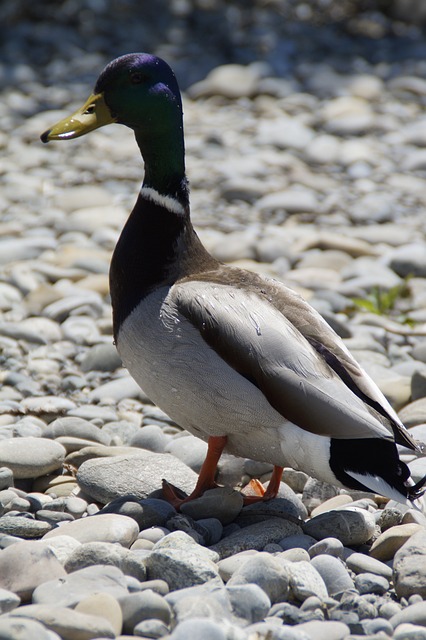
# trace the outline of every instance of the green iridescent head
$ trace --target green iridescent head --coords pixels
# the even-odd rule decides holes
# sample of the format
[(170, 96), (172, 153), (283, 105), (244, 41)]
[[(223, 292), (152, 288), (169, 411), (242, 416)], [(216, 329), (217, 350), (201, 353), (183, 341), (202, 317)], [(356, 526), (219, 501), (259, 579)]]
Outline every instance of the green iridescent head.
[(111, 123), (123, 124), (133, 129), (145, 163), (144, 185), (148, 185), (165, 194), (181, 194), (182, 201), (187, 199), (185, 175), (184, 148), (181, 94), (172, 69), (161, 59), (150, 54), (139, 53), (122, 56), (109, 63), (99, 76), (93, 93), (78, 111), (57, 123), (41, 135), (42, 142), (77, 138), (93, 130)]
[(160, 136), (177, 128), (182, 129), (182, 106), (179, 88), (173, 70), (161, 59), (150, 54), (138, 53), (121, 56), (109, 63), (100, 75), (96, 83), (94, 92), (80, 109), (70, 116), (62, 120), (41, 135), (42, 142), (76, 138), (104, 125), (114, 122), (128, 126), (144, 137)]

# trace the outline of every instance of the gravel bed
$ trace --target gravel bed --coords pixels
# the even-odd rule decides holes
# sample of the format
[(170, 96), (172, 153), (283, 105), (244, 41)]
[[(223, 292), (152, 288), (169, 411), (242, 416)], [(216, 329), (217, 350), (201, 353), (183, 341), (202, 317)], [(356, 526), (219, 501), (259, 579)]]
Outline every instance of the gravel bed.
[[(15, 640), (68, 640), (142, 637), (176, 640), (426, 640), (426, 501), (418, 511), (370, 494), (340, 490), (287, 468), (276, 500), (244, 508), (240, 490), (254, 477), (268, 483), (271, 465), (224, 455), (219, 466), (218, 488), (182, 508), (181, 514), (160, 497), (163, 477), (190, 493), (206, 451), (206, 444), (179, 428), (151, 402), (123, 368), (112, 343), (108, 275), (111, 252), (139, 188), (143, 171), (131, 131), (112, 126), (70, 143), (40, 144), (38, 135), (86, 98), (100, 69), (108, 59), (136, 47), (137, 25), (148, 48), (176, 65), (184, 94), (187, 157), (193, 220), (204, 243), (218, 259), (276, 277), (304, 295), (344, 339), (348, 347), (381, 388), (415, 437), (426, 442), (426, 116), (426, 45), (417, 27), (368, 13), (351, 24), (367, 30), (381, 25), (380, 39), (355, 38), (326, 23), (320, 37), (311, 22), (272, 26), (276, 10), (257, 2), (240, 47), (235, 30), (228, 56), (217, 44), (223, 32), (213, 34), (198, 65), (194, 63), (211, 20), (223, 14), (221, 2), (197, 4), (194, 41), (180, 42), (191, 3), (172, 3), (175, 12), (150, 17), (153, 32), (138, 19), (124, 38), (131, 2), (117, 16), (116, 32), (103, 3), (95, 3), (85, 17), (72, 12), (71, 3), (59, 3), (56, 31), (36, 7), (26, 14), (21, 3), (6, 2), (3, 10), (16, 27), (15, 40), (9, 34), (2, 43), (5, 63), (0, 66), (1, 106), (0, 171), (0, 637)], [(426, 474), (426, 457), (401, 449), (402, 459), (410, 465), (415, 482)], [(97, 10), (99, 34), (85, 50), (84, 34), (95, 35)], [(259, 43), (265, 32), (272, 40), (262, 48)], [(228, 12), (222, 31), (236, 16)], [(400, 41), (388, 34), (399, 26)], [(159, 39), (163, 26), (168, 25), (167, 38)], [(315, 13), (315, 1), (304, 4)], [(334, 49), (325, 40), (333, 35)]]

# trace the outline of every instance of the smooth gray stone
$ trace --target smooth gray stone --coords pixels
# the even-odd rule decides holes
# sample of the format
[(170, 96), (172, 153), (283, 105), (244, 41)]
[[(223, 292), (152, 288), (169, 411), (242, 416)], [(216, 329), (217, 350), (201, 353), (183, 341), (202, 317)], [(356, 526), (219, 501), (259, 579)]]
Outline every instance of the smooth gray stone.
[(145, 499), (154, 491), (161, 488), (162, 480), (164, 478), (187, 493), (193, 491), (198, 475), (173, 456), (166, 454), (159, 454), (140, 449), (136, 455), (125, 455), (112, 458), (102, 458), (88, 460), (82, 464), (77, 473), (77, 480), (83, 492), (90, 496), (91, 498), (104, 504), (127, 493), (134, 495), (140, 499)]
[(0, 640), (60, 640), (60, 637), (56, 633), (52, 634), (45, 626), (34, 620), (27, 619), (23, 619), (19, 617), (14, 617), (13, 613), (0, 617)]
[(395, 589), (398, 596), (407, 598), (413, 594), (418, 594), (426, 599), (426, 530), (422, 529), (410, 537), (407, 541), (396, 553), (394, 557), (393, 570), (393, 574)]
[(387, 579), (392, 579), (392, 569), (386, 564), (365, 554), (354, 552), (347, 557), (346, 561), (347, 567), (357, 574), (366, 572), (380, 576), (382, 576)]
[[(112, 399), (116, 404), (125, 399), (134, 398), (144, 401), (145, 397), (143, 392), (134, 379), (129, 376), (124, 376), (112, 380), (101, 385), (92, 390), (89, 394), (89, 400), (92, 402), (102, 402), (106, 401), (111, 402)], [(140, 428), (135, 425), (136, 429)]]
[(121, 360), (114, 345), (106, 343), (102, 343), (95, 345), (88, 350), (84, 356), (80, 364), (81, 370), (86, 373), (90, 371), (102, 371), (111, 372), (122, 366)]
[(101, 616), (88, 614), (73, 610), (67, 607), (34, 604), (16, 609), (11, 615), (15, 616), (21, 620), (26, 618), (38, 621), (43, 624), (50, 630), (59, 634), (62, 639), (69, 640), (76, 640), (79, 638), (115, 638), (116, 636), (110, 622)]
[[(259, 521), (259, 516), (256, 516), (257, 512), (261, 512), (262, 517), (272, 517), (278, 514), (283, 514), (292, 518), (304, 520), (308, 515), (306, 508), (302, 502), (288, 485), (281, 483), (278, 497), (264, 503), (260, 502), (249, 505), (244, 508), (236, 520), (238, 524), (245, 526)], [(268, 483), (264, 483), (266, 488)]]
[(63, 417), (55, 420), (46, 426), (43, 432), (43, 437), (54, 439), (63, 436), (69, 436), (93, 441), (108, 446), (111, 441), (111, 436), (91, 422), (77, 417)]
[(13, 481), (13, 471), (8, 467), (1, 467), (0, 470), (0, 491), (8, 488), (13, 486), (14, 482)]
[(171, 439), (164, 451), (171, 454), (184, 463), (197, 473), (199, 473), (207, 453), (207, 443), (192, 435), (188, 434)]
[(21, 598), (22, 602), (27, 602), (36, 588), (48, 580), (63, 578), (66, 574), (65, 570), (51, 549), (41, 541), (26, 541), (11, 545), (0, 553), (0, 587), (11, 591)]
[(362, 627), (365, 633), (373, 635), (373, 634), (382, 632), (391, 637), (393, 634), (393, 628), (389, 621), (383, 618), (374, 618), (376, 619), (362, 620)]
[(328, 483), (322, 482), (314, 478), (309, 477), (303, 489), (302, 501), (309, 513), (315, 508), (330, 498), (335, 497), (338, 493), (338, 489), (334, 486)]
[(7, 613), (19, 606), (21, 602), (21, 598), (15, 593), (10, 590), (6, 589), (0, 587), (0, 615)]
[(350, 631), (349, 627), (344, 623), (336, 621), (317, 621), (313, 621), (302, 623), (296, 626), (296, 630), (304, 631), (310, 638), (310, 640), (342, 640), (349, 635)]
[(267, 640), (311, 640), (310, 636), (294, 627), (290, 627), (289, 625), (282, 625), (269, 622), (258, 622), (260, 623), (255, 623), (245, 628), (246, 633), (251, 637), (258, 638), (267, 638)]
[(44, 540), (49, 540), (55, 537), (65, 535), (70, 536), (83, 543), (96, 541), (118, 543), (123, 546), (128, 548), (137, 538), (139, 531), (137, 524), (132, 518), (118, 514), (95, 514), (95, 515), (70, 522), (64, 523), (58, 528), (52, 530), (44, 536)]
[(279, 544), (284, 551), (291, 549), (301, 548), (307, 551), (316, 543), (316, 539), (311, 536), (306, 535), (302, 533), (288, 536), (279, 541), (278, 545)]
[(392, 637), (395, 640), (426, 640), (426, 628), (420, 625), (408, 623), (403, 623), (396, 628)]
[(202, 534), (206, 544), (208, 546), (215, 544), (221, 539), (223, 532), (223, 526), (219, 519), (211, 517), (207, 518), (200, 519), (196, 521), (197, 527), (199, 527), (203, 530)]
[(144, 590), (149, 589), (165, 597), (169, 592), (169, 588), (165, 580), (159, 579), (154, 580), (147, 580), (139, 584), (138, 592)]
[(73, 521), (74, 517), (67, 513), (51, 510), (47, 510), (41, 509), (36, 512), (36, 519), (41, 521), (46, 522), (53, 526), (55, 526), (62, 522), (66, 522)]
[(308, 552), (311, 558), (321, 554), (330, 555), (338, 558), (343, 559), (344, 553), (344, 549), (343, 545), (339, 539), (333, 537), (325, 538), (309, 547)]
[(300, 561), (298, 562), (290, 562), (288, 565), (288, 571), (290, 575), (290, 590), (295, 599), (303, 602), (309, 597), (316, 595), (321, 599), (328, 598), (328, 592), (326, 584), (321, 575), (312, 564), (306, 561)]
[(218, 553), (222, 559), (244, 550), (253, 549), (262, 550), (267, 544), (276, 543), (290, 535), (300, 534), (301, 530), (299, 526), (287, 520), (275, 517), (271, 517), (263, 522), (259, 522), (248, 526), (234, 532), (221, 540), (210, 548)]
[(125, 548), (118, 544), (105, 542), (88, 542), (77, 547), (68, 558), (64, 565), (66, 572), (71, 573), (86, 567), (104, 564), (117, 567), (126, 575), (132, 576), (141, 581), (146, 580), (146, 568), (144, 559), (138, 553)]
[(108, 504), (99, 511), (100, 514), (110, 513), (114, 513), (131, 517), (136, 521), (141, 531), (153, 527), (164, 526), (167, 521), (177, 513), (175, 508), (166, 501), (152, 498), (143, 499), (141, 500), (135, 496), (128, 495), (117, 498)]
[(227, 633), (218, 622), (204, 618), (192, 618), (182, 622), (177, 626), (169, 637), (169, 640), (189, 640), (190, 638), (194, 640), (227, 640)]
[(101, 565), (90, 566), (72, 573), (67, 576), (54, 580), (50, 580), (39, 585), (35, 590), (33, 594), (33, 603), (55, 606), (73, 607), (84, 598), (96, 592), (104, 592), (109, 593), (117, 599), (123, 597), (128, 594), (126, 579), (122, 571), (113, 566)]
[(18, 537), (24, 539), (29, 539), (40, 538), (52, 529), (52, 525), (46, 522), (36, 520), (31, 518), (11, 515), (5, 515), (0, 518), (0, 534), (4, 534)]
[(119, 599), (123, 615), (123, 629), (124, 633), (132, 634), (136, 625), (141, 621), (154, 618), (160, 620), (167, 625), (170, 623), (172, 614), (171, 608), (165, 598), (151, 590), (148, 589), (141, 592), (130, 594)]
[(228, 620), (232, 620), (232, 608), (229, 593), (223, 585), (218, 584), (216, 580), (203, 584), (181, 589), (167, 594), (165, 598), (172, 608), (174, 617), (178, 623), (190, 618), (196, 618), (200, 617), (213, 619)]
[(266, 553), (262, 552), (250, 557), (249, 555), (246, 561), (235, 570), (227, 583), (227, 587), (232, 586), (248, 584), (256, 584), (266, 593), (272, 604), (282, 601), (287, 599), (289, 589), (290, 575), (289, 568), (282, 562), (278, 559)]
[(344, 546), (360, 545), (370, 540), (375, 530), (375, 523), (374, 516), (367, 511), (359, 509), (336, 509), (316, 516), (305, 523), (303, 529), (305, 534), (311, 535), (318, 540), (330, 537), (334, 537), (340, 540)]
[[(343, 613), (351, 614), (355, 614), (359, 620), (378, 618), (378, 611), (376, 606), (370, 602), (371, 598), (369, 597), (360, 596), (355, 590), (348, 590), (341, 595), (339, 604), (330, 610), (330, 617), (337, 620), (336, 613), (345, 614)], [(377, 602), (376, 598), (373, 599)]]
[(206, 491), (201, 497), (182, 505), (180, 511), (196, 520), (208, 517), (217, 518), (221, 523), (225, 525), (233, 522), (243, 507), (243, 497), (241, 493), (229, 487), (220, 487), (212, 489)]
[(230, 599), (233, 614), (238, 620), (242, 620), (245, 624), (249, 624), (263, 620), (267, 614), (271, 606), (271, 602), (265, 591), (256, 584), (242, 584), (238, 585), (225, 586)]
[(425, 601), (414, 604), (408, 606), (390, 618), (390, 622), (395, 630), (398, 625), (404, 623), (410, 623), (426, 627), (426, 599)]
[(415, 243), (417, 244), (406, 245), (394, 250), (390, 259), (389, 266), (401, 277), (411, 276), (426, 277), (426, 256), (425, 245), (422, 243)]
[(355, 586), (360, 594), (371, 594), (384, 595), (389, 589), (389, 583), (387, 579), (381, 576), (376, 575), (371, 573), (361, 573), (356, 576), (355, 581)]
[(323, 554), (315, 556), (311, 559), (311, 563), (321, 576), (326, 586), (330, 596), (335, 596), (349, 589), (354, 589), (354, 584), (343, 562), (330, 555)]
[(406, 427), (410, 429), (413, 427), (418, 426), (426, 422), (426, 398), (421, 398), (414, 401), (403, 407), (399, 413), (400, 418), (403, 422)]
[(147, 619), (143, 620), (136, 625), (133, 630), (133, 636), (147, 638), (160, 638), (169, 635), (169, 630), (168, 626), (161, 621), (157, 619)]
[(181, 548), (156, 548), (155, 545), (146, 560), (148, 574), (151, 579), (162, 579), (166, 581), (169, 586), (170, 590), (180, 589), (203, 583), (216, 578), (221, 583), (217, 567), (208, 557), (192, 552), (192, 549), (185, 550)]
[(171, 438), (171, 436), (165, 433), (163, 429), (159, 426), (154, 424), (147, 424), (139, 429), (130, 440), (130, 446), (141, 448), (157, 453), (164, 453), (165, 449)]
[(65, 448), (58, 443), (46, 438), (32, 437), (23, 437), (19, 438), (15, 438), (0, 440), (0, 466), (6, 466), (12, 470), (15, 479), (35, 478), (52, 472), (60, 468), (63, 464), (66, 453)]

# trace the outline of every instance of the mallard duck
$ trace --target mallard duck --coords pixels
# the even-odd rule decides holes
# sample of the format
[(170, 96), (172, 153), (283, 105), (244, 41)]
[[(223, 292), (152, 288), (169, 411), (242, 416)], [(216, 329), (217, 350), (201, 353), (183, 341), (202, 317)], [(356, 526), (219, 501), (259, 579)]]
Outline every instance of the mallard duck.
[(123, 363), (148, 396), (180, 426), (209, 444), (194, 492), (185, 498), (174, 486), (164, 483), (164, 495), (177, 507), (215, 485), (215, 473), (222, 451), (274, 465), (268, 489), (245, 502), (276, 497), (285, 465), (300, 470), (316, 478), (340, 487), (376, 493), (409, 505), (425, 492), (426, 477), (414, 484), (408, 466), (399, 458), (397, 443), (416, 452), (420, 449), (378, 387), (349, 353), (341, 339), (308, 303), (280, 282), (249, 271), (221, 264), (205, 250), (191, 223), (184, 146), (182, 101), (175, 75), (165, 61), (150, 54), (127, 54), (112, 61), (100, 74), (93, 93), (82, 108), (41, 135), (42, 142), (73, 139), (112, 122), (132, 128), (146, 167), (142, 187), (113, 254), (110, 271), (114, 339)]

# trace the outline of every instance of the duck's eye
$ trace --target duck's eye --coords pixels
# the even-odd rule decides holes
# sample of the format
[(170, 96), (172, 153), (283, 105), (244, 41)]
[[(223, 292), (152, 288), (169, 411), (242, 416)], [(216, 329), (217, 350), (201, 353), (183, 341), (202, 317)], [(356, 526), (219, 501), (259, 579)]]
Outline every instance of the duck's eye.
[(85, 115), (90, 115), (94, 113), (95, 111), (95, 106), (96, 105), (92, 104), (84, 111)]
[(142, 73), (138, 72), (135, 72), (131, 74), (130, 79), (132, 84), (139, 84), (143, 82), (146, 78), (145, 77)]

